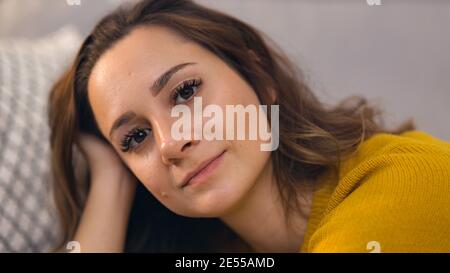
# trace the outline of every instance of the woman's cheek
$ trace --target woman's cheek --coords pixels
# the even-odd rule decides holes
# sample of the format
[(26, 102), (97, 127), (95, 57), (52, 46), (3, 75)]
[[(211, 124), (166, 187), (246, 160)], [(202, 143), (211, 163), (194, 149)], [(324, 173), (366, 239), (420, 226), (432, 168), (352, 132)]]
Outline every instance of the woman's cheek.
[(159, 193), (166, 189), (163, 189), (164, 185), (169, 185), (167, 180), (167, 176), (161, 171), (164, 170), (164, 166), (159, 167), (151, 163), (145, 160), (141, 160), (143, 161), (138, 164), (134, 164), (135, 168), (132, 168), (132, 170), (141, 183), (150, 191), (154, 194)]

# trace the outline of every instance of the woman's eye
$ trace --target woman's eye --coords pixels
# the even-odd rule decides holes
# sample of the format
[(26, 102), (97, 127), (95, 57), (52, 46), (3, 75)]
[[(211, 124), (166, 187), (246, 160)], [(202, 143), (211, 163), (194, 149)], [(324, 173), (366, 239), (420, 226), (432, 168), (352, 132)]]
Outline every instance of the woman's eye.
[(128, 152), (129, 150), (133, 150), (139, 143), (143, 142), (147, 136), (151, 134), (151, 129), (149, 128), (144, 129), (140, 128), (137, 128), (132, 130), (127, 134), (126, 134), (121, 143), (121, 147), (123, 152)]
[(184, 103), (188, 101), (198, 92), (198, 88), (201, 84), (201, 80), (199, 79), (194, 79), (183, 82), (179, 87), (176, 88), (176, 89), (173, 96), (173, 100), (175, 104), (179, 104)]

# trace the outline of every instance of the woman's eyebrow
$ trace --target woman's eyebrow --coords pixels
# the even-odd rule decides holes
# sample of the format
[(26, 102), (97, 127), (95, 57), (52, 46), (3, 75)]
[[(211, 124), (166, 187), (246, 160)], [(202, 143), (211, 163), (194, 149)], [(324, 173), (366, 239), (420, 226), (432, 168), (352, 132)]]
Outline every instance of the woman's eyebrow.
[(164, 73), (158, 78), (155, 81), (150, 89), (150, 90), (153, 94), (153, 96), (156, 96), (165, 86), (170, 80), (171, 78), (175, 73), (189, 65), (194, 65), (197, 63), (189, 62), (188, 63), (184, 63), (176, 65), (171, 68)]
[(113, 132), (123, 125), (124, 125), (134, 118), (136, 115), (134, 112), (130, 111), (128, 111), (115, 120), (111, 128), (109, 135), (109, 136), (111, 140)]
[[(175, 73), (189, 65), (194, 65), (197, 63), (190, 62), (184, 63), (176, 65), (171, 68), (164, 73), (159, 77), (155, 81), (150, 89), (155, 97), (165, 86), (169, 82), (171, 78)], [(111, 140), (113, 132), (133, 119), (136, 115), (133, 111), (128, 111), (117, 118), (114, 122), (110, 130), (109, 136)]]

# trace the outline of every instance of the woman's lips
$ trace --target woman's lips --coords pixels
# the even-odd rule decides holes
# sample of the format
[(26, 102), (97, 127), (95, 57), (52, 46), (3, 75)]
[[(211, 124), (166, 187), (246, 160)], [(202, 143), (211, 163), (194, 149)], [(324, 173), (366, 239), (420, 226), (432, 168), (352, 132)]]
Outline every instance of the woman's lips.
[(194, 171), (188, 174), (185, 179), (184, 179), (181, 187), (183, 188), (191, 185), (198, 184), (204, 181), (208, 178), (221, 162), (226, 151), (223, 151), (218, 155), (204, 162)]

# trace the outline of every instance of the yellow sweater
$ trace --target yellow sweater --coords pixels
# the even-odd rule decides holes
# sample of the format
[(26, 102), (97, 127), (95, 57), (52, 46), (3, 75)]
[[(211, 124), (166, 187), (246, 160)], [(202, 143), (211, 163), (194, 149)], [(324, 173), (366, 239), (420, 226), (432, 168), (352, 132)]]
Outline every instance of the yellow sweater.
[(332, 179), (330, 174), (323, 175), (320, 186), (315, 190), (312, 208), (301, 252), (450, 252), (450, 143), (442, 141), (422, 132), (412, 131), (400, 135), (378, 134), (365, 141), (353, 156), (344, 161), (340, 169), (339, 179)]

